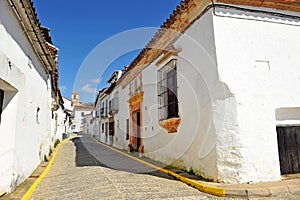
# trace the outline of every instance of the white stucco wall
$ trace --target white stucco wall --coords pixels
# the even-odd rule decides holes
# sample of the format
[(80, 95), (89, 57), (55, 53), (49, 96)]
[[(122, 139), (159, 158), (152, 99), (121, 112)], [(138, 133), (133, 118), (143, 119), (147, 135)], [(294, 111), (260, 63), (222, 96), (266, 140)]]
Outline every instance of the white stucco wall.
[(95, 138), (99, 141), (101, 140), (101, 123), (100, 108), (100, 99), (96, 99), (96, 104), (94, 108), (94, 112), (97, 112), (98, 113), (98, 117), (96, 116), (94, 132), (93, 134)]
[(75, 125), (75, 129), (72, 129), (72, 132), (75, 133), (80, 133), (78, 132), (83, 131), (83, 125), (82, 121), (83, 117), (82, 115), (85, 115), (91, 113), (91, 110), (82, 110), (80, 109), (76, 110), (76, 108), (74, 108), (73, 113), (73, 120), (72, 125)]
[[(99, 138), (98, 140), (104, 143), (108, 143), (108, 136), (107, 138), (108, 132), (108, 126), (106, 129), (105, 124), (106, 123), (108, 123), (108, 117), (104, 117), (103, 115), (107, 115), (106, 114), (108, 107), (108, 105), (106, 105), (106, 101), (107, 103), (110, 97), (108, 96), (110, 95), (106, 95), (102, 97), (101, 98), (97, 104), (97, 109), (99, 112), (99, 132), (97, 137)], [(104, 104), (104, 114), (100, 114), (100, 111), (103, 106), (103, 102)], [(104, 124), (104, 132), (102, 132), (102, 124)], [(107, 132), (107, 136), (106, 134)]]
[(212, 104), (211, 93), (217, 82), (217, 73), (213, 33), (212, 18), (211, 12), (208, 12), (193, 24), (190, 27), (174, 44), (175, 48), (182, 49), (177, 58), (177, 82), (178, 86), (179, 114), (181, 121), (177, 133), (170, 134), (159, 126), (158, 121), (157, 80), (157, 70), (165, 64), (158, 67), (154, 64), (158, 61), (155, 61), (143, 71), (143, 89), (144, 93), (143, 112), (143, 133), (145, 149), (145, 155), (155, 160), (189, 170), (191, 168), (198, 174), (211, 179), (217, 180), (216, 157), (216, 151), (215, 147), (216, 141), (215, 127), (213, 126), (212, 115)]
[[(219, 133), (218, 154), (218, 178), (221, 180), (227, 180), (231, 182), (255, 182), (276, 180), (280, 180), (280, 173), (277, 140), (276, 125), (276, 110), (280, 108), (296, 107), (300, 107), (300, 89), (299, 85), (300, 77), (300, 70), (299, 66), (300, 60), (299, 54), (300, 50), (300, 24), (299, 20), (288, 19), (255, 13), (247, 13), (247, 16), (237, 11), (217, 9), (214, 18), (214, 30), (216, 41), (217, 56), (220, 79), (223, 83), (224, 88), (227, 88), (230, 98), (226, 98), (226, 120), (222, 129)], [(296, 13), (288, 13), (293, 15)]]
[(92, 130), (93, 128), (92, 127), (93, 125), (91, 123), (92, 115), (90, 114), (86, 114), (88, 115), (84, 115), (82, 118), (83, 124), (82, 122), (83, 126), (83, 134), (92, 135), (93, 130)]
[(55, 127), (56, 127), (56, 131), (55, 136), (52, 141), (52, 142), (54, 146), (54, 142), (58, 139), (61, 141), (63, 138), (63, 134), (68, 132), (69, 130), (68, 118), (66, 118), (66, 114), (65, 111), (62, 106), (59, 106), (59, 108), (55, 113), (55, 119), (57, 116), (57, 121)]
[[(194, 22), (173, 45), (178, 49), (182, 49), (178, 56), (170, 58), (177, 58), (177, 76), (180, 124), (177, 133), (170, 134), (158, 125), (157, 73), (169, 60), (156, 67), (157, 59), (142, 71), (142, 77), (144, 97), (141, 109), (143, 126), (141, 133), (143, 140), (145, 156), (155, 160), (189, 170), (192, 168), (197, 174), (215, 181), (230, 183), (262, 182), (280, 179), (280, 174), (277, 141), (276, 125), (289, 124), (287, 125), (299, 124), (300, 120), (298, 112), (300, 106), (299, 67), (300, 59), (298, 55), (300, 50), (299, 27), (299, 22), (295, 20), (285, 20), (260, 14), (242, 14), (236, 11), (216, 9), (216, 16), (210, 10)], [(130, 119), (129, 101), (129, 83), (124, 89), (119, 84), (111, 94), (104, 97), (101, 101), (106, 103), (118, 92), (119, 102), (119, 112), (114, 115), (115, 125), (115, 136), (113, 140), (113, 145), (126, 150), (129, 142), (126, 138), (126, 119)], [(108, 143), (105, 133), (100, 133), (100, 141)], [(100, 118), (100, 131), (102, 123), (108, 123), (108, 118)]]
[[(50, 146), (50, 108), (51, 102), (49, 98), (50, 91), (49, 88), (49, 78), (37, 57), (14, 16), (6, 1), (0, 1), (0, 77), (1, 83), (0, 87), (5, 89), (5, 104), (2, 115), (2, 119), (0, 127), (0, 135), (1, 139), (0, 144), (0, 188), (10, 192), (18, 185), (27, 178), (43, 159), (44, 155), (48, 155)], [(31, 67), (28, 62), (28, 56), (32, 61)], [(40, 108), (38, 119), (37, 118), (37, 108)], [(9, 67), (8, 60), (13, 64)], [(2, 84), (4, 80), (6, 84)]]
[(117, 86), (119, 87), (115, 88), (114, 93), (111, 95), (115, 96), (117, 91), (117, 93), (119, 100), (119, 109), (118, 113), (114, 115), (115, 123), (115, 135), (113, 144), (118, 147), (122, 149), (127, 149), (128, 143), (129, 145), (129, 140), (126, 140), (126, 119), (129, 119), (130, 117), (129, 110), (129, 106), (128, 102), (127, 102), (129, 98), (128, 93), (129, 95), (129, 86), (128, 86), (123, 89), (122, 88), (121, 86)]
[(65, 104), (63, 104), (65, 109), (68, 111), (72, 111), (73, 110), (72, 101), (70, 99), (63, 97), (62, 96), (64, 103)]

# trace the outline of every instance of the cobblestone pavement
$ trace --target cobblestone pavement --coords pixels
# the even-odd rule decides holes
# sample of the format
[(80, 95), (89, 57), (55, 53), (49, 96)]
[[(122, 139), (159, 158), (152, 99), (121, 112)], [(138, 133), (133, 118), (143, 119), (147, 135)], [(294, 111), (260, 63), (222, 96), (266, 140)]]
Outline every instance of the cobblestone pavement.
[(99, 144), (90, 137), (84, 136), (80, 138), (78, 137), (70, 141), (63, 144), (50, 170), (46, 176), (37, 187), (30, 199), (198, 199), (222, 199), (205, 194), (179, 181), (175, 180), (171, 177), (156, 171), (147, 166)]

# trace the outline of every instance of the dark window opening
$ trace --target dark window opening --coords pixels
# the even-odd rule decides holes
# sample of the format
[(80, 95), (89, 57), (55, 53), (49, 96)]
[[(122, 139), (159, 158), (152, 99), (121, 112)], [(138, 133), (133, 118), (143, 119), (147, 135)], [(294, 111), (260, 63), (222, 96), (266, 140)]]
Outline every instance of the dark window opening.
[(112, 110), (112, 101), (109, 101), (109, 112), (108, 110), (109, 114)]
[[(41, 108), (37, 107), (36, 116), (36, 123), (39, 123), (40, 121), (39, 122), (40, 118), (40, 109)], [(55, 119), (57, 120), (57, 118)], [(57, 121), (56, 122), (57, 125)]]
[(105, 135), (108, 136), (108, 123), (106, 121), (105, 126)]
[(0, 124), (1, 122), (1, 118), (3, 109), (4, 95), (4, 91), (0, 89)]
[(126, 140), (129, 140), (129, 119), (126, 119)]
[(105, 107), (105, 117), (109, 116), (108, 115), (108, 100), (106, 100)]

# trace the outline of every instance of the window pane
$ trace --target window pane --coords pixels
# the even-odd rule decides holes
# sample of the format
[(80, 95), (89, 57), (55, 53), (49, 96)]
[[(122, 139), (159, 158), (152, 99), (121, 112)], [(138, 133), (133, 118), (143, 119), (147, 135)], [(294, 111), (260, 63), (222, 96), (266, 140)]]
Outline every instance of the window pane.
[(172, 60), (167, 64), (159, 71), (158, 72), (158, 92), (159, 114), (159, 118), (160, 120), (169, 118), (174, 117), (178, 117), (178, 109), (177, 88), (177, 81), (176, 64), (176, 60)]

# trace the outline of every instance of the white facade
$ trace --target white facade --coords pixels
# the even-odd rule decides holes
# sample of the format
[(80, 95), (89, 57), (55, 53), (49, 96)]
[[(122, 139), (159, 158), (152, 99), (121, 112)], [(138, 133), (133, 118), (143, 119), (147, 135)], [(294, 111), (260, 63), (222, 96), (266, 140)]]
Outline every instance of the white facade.
[(91, 135), (92, 137), (93, 133), (93, 126), (92, 121), (93, 117), (91, 113), (87, 114), (82, 117), (83, 131), (84, 134)]
[[(281, 17), (275, 17), (271, 15), (253, 13), (245, 17), (241, 11), (217, 9), (216, 16), (214, 16), (214, 29), (219, 77), (220, 81), (231, 97), (224, 100), (224, 105), (232, 105), (231, 109), (236, 111), (235, 119), (231, 118), (233, 124), (223, 128), (219, 135), (223, 140), (218, 143), (219, 152), (218, 157), (220, 168), (224, 172), (220, 175), (220, 179), (228, 179), (232, 174), (232, 170), (237, 171), (236, 178), (243, 182), (251, 181), (256, 182), (280, 179), (276, 125), (281, 123), (276, 120), (276, 110), (283, 108), (296, 108), (290, 110), (299, 110), (300, 104), (300, 87), (298, 87), (300, 79), (300, 71), (299, 67), (300, 59), (299, 55), (300, 45), (300, 20)], [(235, 151), (236, 156), (220, 153), (229, 148)], [(293, 124), (299, 124), (300, 120), (299, 116), (294, 119)], [(231, 161), (232, 166), (220, 167), (226, 163)], [(299, 13), (287, 12), (287, 14), (299, 16)], [(235, 141), (236, 146), (229, 146), (229, 144)], [(246, 163), (239, 166), (233, 163)], [(291, 115), (287, 113), (286, 120)], [(224, 108), (227, 113), (228, 108)], [(235, 29), (234, 33), (231, 29)]]
[(84, 115), (89, 114), (90, 114), (93, 109), (93, 106), (85, 105), (80, 102), (80, 96), (78, 92), (76, 91), (75, 90), (72, 94), (71, 106), (72, 110), (72, 119), (71, 132), (74, 133), (82, 133), (83, 131), (83, 124), (82, 120)]
[[(50, 123), (52, 98), (51, 97), (51, 81), (50, 76), (30, 43), (13, 11), (7, 1), (0, 1), (0, 89), (4, 91), (4, 103), (2, 109), (0, 129), (0, 135), (1, 139), (0, 144), (0, 189), (10, 193), (14, 188), (25, 180), (40, 163), (43, 159), (44, 155), (48, 155), (51, 143)], [(18, 3), (17, 8), (20, 8)]]
[[(299, 85), (300, 81), (299, 55), (300, 47), (300, 20), (299, 13), (259, 8), (262, 12), (258, 13), (251, 7), (240, 7), (249, 9), (246, 16), (244, 10), (216, 6), (205, 11), (189, 26), (185, 32), (172, 43), (175, 49), (180, 49), (178, 55), (169, 56), (162, 54), (148, 64), (126, 84), (126, 73), (116, 86), (108, 95), (102, 97), (97, 105), (107, 104), (114, 96), (118, 96), (119, 107), (117, 113), (101, 118), (100, 127), (105, 124), (113, 117), (114, 125), (114, 135), (110, 140), (100, 134), (100, 140), (120, 148), (127, 149), (128, 144), (133, 141), (131, 137), (133, 129), (132, 111), (137, 105), (141, 121), (141, 143), (146, 157), (187, 170), (192, 169), (199, 175), (218, 182), (236, 183), (259, 182), (281, 180), (276, 125), (300, 125), (300, 89)], [(170, 133), (161, 126), (158, 116), (158, 72), (172, 59), (177, 59), (177, 96), (179, 104), (179, 114), (180, 122), (176, 133)], [(274, 16), (271, 12), (280, 12), (284, 14)], [(136, 89), (140, 90), (137, 94), (133, 94)]]
[(63, 102), (64, 102), (63, 106), (64, 104), (64, 109), (71, 114), (73, 110), (72, 101), (70, 99), (63, 97)]
[(109, 105), (110, 95), (105, 93), (103, 93), (99, 98), (96, 105), (96, 109), (99, 113), (99, 119), (100, 119), (96, 124), (96, 126), (94, 134), (97, 139), (102, 142), (107, 144), (111, 144), (113, 143), (112, 139), (114, 138), (110, 137), (109, 136), (109, 117), (111, 117), (109, 114)]
[(91, 113), (91, 108), (78, 108), (74, 107), (73, 114), (72, 131), (72, 133), (81, 133), (83, 130), (83, 124), (82, 120), (84, 115)]
[(63, 136), (63, 134), (66, 134), (71, 133), (70, 120), (71, 115), (68, 113), (62, 105), (60, 105), (57, 111), (54, 112), (54, 117), (53, 117), (55, 121), (55, 129), (56, 127), (55, 135), (53, 138), (52, 142), (54, 146), (54, 144), (57, 139), (61, 140), (64, 139)]
[[(23, 1), (5, 1), (0, 1), (0, 88), (4, 93), (3, 101), (0, 126), (0, 135), (1, 139), (0, 144), (0, 194), (12, 192), (17, 186), (25, 180), (48, 155), (54, 140), (60, 137), (62, 130), (64, 114), (63, 106), (57, 101), (62, 99), (58, 98), (59, 90), (53, 89), (54, 81), (53, 76), (48, 72), (57, 69), (57, 64), (47, 43), (41, 32), (41, 27), (36, 24), (36, 20), (35, 11), (31, 3)], [(32, 33), (35, 31), (39, 32), (36, 34)]]

